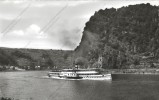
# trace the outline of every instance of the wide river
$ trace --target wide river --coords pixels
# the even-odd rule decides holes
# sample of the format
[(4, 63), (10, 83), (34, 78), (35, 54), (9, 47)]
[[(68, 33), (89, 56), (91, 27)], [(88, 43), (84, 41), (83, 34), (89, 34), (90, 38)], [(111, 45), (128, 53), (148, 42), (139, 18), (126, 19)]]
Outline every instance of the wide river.
[(106, 81), (84, 80), (63, 80), (51, 79), (46, 77), (47, 71), (29, 71), (31, 72), (25, 71), (27, 72), (0, 72), (0, 97), (10, 97), (15, 99), (16, 100), (159, 100), (159, 75), (142, 75), (124, 74), (112, 75), (113, 79), (112, 81)]

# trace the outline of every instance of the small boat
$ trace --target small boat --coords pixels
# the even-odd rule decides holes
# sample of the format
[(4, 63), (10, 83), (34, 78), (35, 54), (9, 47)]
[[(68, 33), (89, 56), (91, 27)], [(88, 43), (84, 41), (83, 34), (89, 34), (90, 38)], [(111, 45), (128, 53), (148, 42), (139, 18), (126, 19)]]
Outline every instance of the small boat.
[(48, 75), (50, 78), (61, 79), (74, 79), (89, 80), (111, 80), (112, 78), (110, 73), (104, 74), (101, 73), (100, 69), (64, 69), (60, 70), (54, 70), (48, 73)]

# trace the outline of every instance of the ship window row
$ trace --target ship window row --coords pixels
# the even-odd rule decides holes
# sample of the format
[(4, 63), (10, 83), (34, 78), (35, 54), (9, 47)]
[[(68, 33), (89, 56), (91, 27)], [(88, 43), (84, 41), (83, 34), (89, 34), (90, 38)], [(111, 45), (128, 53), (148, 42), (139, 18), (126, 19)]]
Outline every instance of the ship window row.
[(81, 75), (98, 75), (96, 74), (78, 74)]
[(85, 78), (102, 78), (100, 77), (82, 77)]
[(67, 74), (70, 75), (77, 75), (75, 74)]

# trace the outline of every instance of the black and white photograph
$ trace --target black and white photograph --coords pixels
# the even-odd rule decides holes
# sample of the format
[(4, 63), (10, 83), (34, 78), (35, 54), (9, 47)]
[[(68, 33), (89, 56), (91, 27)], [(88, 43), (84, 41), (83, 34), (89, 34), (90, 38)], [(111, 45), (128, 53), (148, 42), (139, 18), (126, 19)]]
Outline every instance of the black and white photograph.
[(0, 100), (159, 100), (159, 0), (0, 0)]

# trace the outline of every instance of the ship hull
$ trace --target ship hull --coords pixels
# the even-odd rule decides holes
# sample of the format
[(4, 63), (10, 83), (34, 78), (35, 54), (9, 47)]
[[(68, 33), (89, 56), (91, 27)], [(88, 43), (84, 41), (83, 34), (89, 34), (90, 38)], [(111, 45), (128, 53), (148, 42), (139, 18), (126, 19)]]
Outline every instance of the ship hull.
[(63, 79), (76, 80), (111, 80), (112, 79), (111, 74), (103, 74), (105, 75), (100, 75), (86, 76), (72, 77), (62, 77), (55, 75), (51, 75), (50, 78), (57, 79)]
[(111, 74), (107, 73), (108, 74), (102, 74), (99, 70), (95, 69), (62, 69), (64, 70), (56, 71), (52, 71), (48, 73), (48, 75), (50, 78), (61, 79), (71, 79), (76, 80), (76, 79), (80, 80), (78, 79), (83, 80), (110, 80), (112, 79)]

